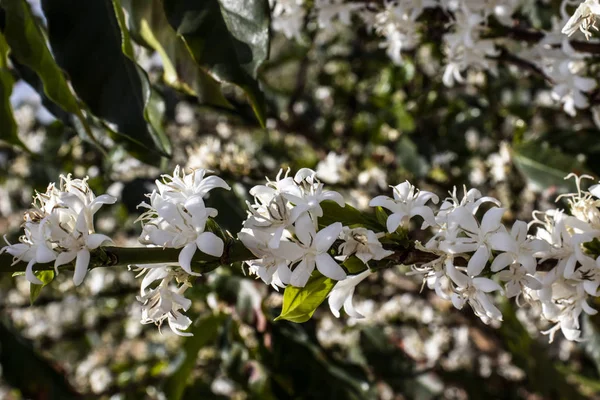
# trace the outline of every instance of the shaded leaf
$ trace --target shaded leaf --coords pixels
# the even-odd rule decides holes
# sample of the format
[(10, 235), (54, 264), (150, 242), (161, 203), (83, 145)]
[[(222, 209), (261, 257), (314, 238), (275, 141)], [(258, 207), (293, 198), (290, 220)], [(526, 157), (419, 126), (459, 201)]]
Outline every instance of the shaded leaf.
[[(84, 2), (72, 0), (43, 0), (42, 5), (48, 24), (49, 41), (58, 64), (68, 73), (75, 92), (86, 104), (95, 116), (104, 120), (109, 124), (115, 140), (121, 144), (133, 155), (144, 162), (156, 165), (160, 160), (159, 155), (168, 156), (170, 149), (152, 108), (157, 104), (153, 101), (155, 97), (145, 74), (141, 72), (137, 64), (122, 51), (122, 47), (131, 50), (131, 45), (126, 31), (121, 31), (115, 10), (111, 2), (104, 0), (91, 0)], [(133, 52), (127, 51), (130, 57)]]
[(18, 129), (14, 118), (12, 106), (10, 100), (11, 95), (14, 84), (14, 80), (11, 72), (8, 66), (8, 61), (7, 57), (9, 50), (9, 48), (3, 35), (0, 33), (0, 123), (2, 124), (2, 128), (0, 131), (0, 139), (8, 143), (25, 148), (18, 136)]
[(157, 52), (161, 59), (163, 67), (163, 80), (169, 85), (187, 94), (198, 96), (200, 104), (214, 105), (220, 107), (233, 108), (221, 93), (220, 84), (204, 71), (194, 62), (183, 41), (169, 24), (163, 9), (162, 0), (125, 0), (121, 2), (127, 11), (131, 36), (140, 44)]
[(65, 400), (82, 398), (69, 384), (64, 376), (36, 352), (30, 342), (21, 337), (13, 329), (8, 327), (6, 322), (0, 322), (0, 365), (2, 369), (2, 378), (12, 386), (19, 389), (24, 398), (35, 399)]
[(181, 399), (184, 393), (190, 375), (196, 363), (198, 353), (201, 348), (215, 341), (217, 338), (219, 331), (226, 316), (223, 314), (209, 314), (198, 317), (192, 326), (190, 332), (195, 336), (187, 337), (183, 344), (183, 349), (184, 355), (182, 361), (176, 367), (174, 371), (165, 381), (164, 391), (168, 399), (177, 400)]
[[(88, 137), (95, 143), (95, 140), (85, 118), (82, 113), (78, 100), (72, 92), (61, 70), (47, 46), (45, 38), (37, 22), (25, 0), (7, 0), (2, 2), (2, 6), (5, 12), (6, 23), (4, 33), (12, 55), (18, 64), (22, 64), (25, 68), (17, 68), (27, 74), (28, 70), (33, 71), (39, 80), (34, 88), (38, 88), (40, 83), (43, 88), (44, 95), (65, 111), (77, 116), (85, 130)], [(34, 79), (29, 75), (28, 83)]]
[(267, 0), (247, 0), (243, 4), (220, 0), (197, 1), (191, 0), (173, 0), (164, 2), (164, 9), (169, 23), (183, 39), (195, 62), (219, 81), (232, 83), (244, 90), (261, 125), (265, 125), (265, 102), (257, 81), (255, 80), (258, 68), (268, 57), (269, 45), (269, 17), (270, 13)]
[(329, 225), (335, 222), (340, 222), (345, 226), (358, 225), (363, 226), (371, 229), (380, 230), (381, 228), (376, 220), (373, 216), (365, 214), (346, 203), (344, 207), (340, 207), (335, 201), (327, 200), (320, 203), (323, 210), (323, 216), (318, 219), (319, 224), (325, 226)]
[(288, 285), (284, 292), (282, 309), (281, 314), (274, 320), (287, 320), (293, 322), (300, 323), (308, 321), (333, 288), (336, 281), (321, 275), (317, 275), (310, 278), (306, 286), (301, 288)]
[(40, 285), (31, 283), (30, 284), (30, 303), (33, 304), (40, 294), (42, 289), (47, 285), (52, 282), (55, 276), (55, 272), (52, 270), (48, 270), (44, 271), (37, 271), (33, 274), (44, 283)]
[(573, 156), (565, 154), (557, 148), (553, 148), (544, 143), (530, 142), (524, 142), (514, 146), (513, 151), (513, 156), (514, 164), (532, 185), (535, 189), (542, 190), (554, 186), (562, 190), (571, 190), (575, 189), (573, 180), (564, 180), (565, 176), (572, 172), (579, 174), (585, 173), (585, 169), (582, 163)]

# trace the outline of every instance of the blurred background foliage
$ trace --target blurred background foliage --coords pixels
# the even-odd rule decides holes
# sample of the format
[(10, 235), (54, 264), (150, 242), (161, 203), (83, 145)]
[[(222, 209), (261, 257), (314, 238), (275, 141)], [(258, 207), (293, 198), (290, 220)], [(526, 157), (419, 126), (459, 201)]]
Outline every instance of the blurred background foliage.
[[(246, 16), (236, 14), (229, 1), (43, 0), (1, 0), (0, 9), (0, 231), (13, 242), (35, 190), (42, 190), (61, 173), (89, 176), (92, 189), (117, 196), (121, 201), (98, 214), (97, 228), (123, 246), (137, 246), (136, 208), (157, 177), (176, 166), (213, 169), (233, 186), (231, 193), (214, 193), (207, 202), (220, 209), (218, 223), (232, 232), (239, 232), (250, 187), (283, 168), (315, 167), (321, 179), (362, 210), (371, 197), (406, 179), (441, 195), (466, 183), (500, 199), (510, 211), (509, 218), (528, 219), (532, 209), (543, 209), (569, 186), (562, 178), (570, 172), (600, 175), (600, 146), (592, 112), (571, 118), (555, 107), (543, 78), (510, 63), (499, 62), (497, 76), (472, 72), (464, 86), (448, 88), (441, 83), (438, 15), (433, 12), (421, 46), (404, 54), (404, 65), (393, 66), (371, 32), (339, 26), (322, 33), (311, 23), (298, 43), (269, 33), (269, 6), (266, 0), (244, 1)], [(584, 319), (586, 343), (540, 338), (535, 311), (505, 306), (503, 327), (483, 325), (468, 309), (461, 313), (427, 291), (403, 266), (383, 271), (357, 290), (356, 305), (368, 318), (336, 320), (323, 305), (304, 325), (274, 320), (281, 310), (282, 294), (247, 276), (240, 264), (199, 277), (193, 290), (194, 337), (185, 339), (140, 323), (135, 271), (95, 269), (80, 287), (74, 288), (67, 273), (59, 275), (30, 306), (28, 284), (22, 276), (0, 278), (0, 359), (1, 371), (0, 397), (8, 399), (142, 399), (291, 399), (480, 399), (600, 398), (600, 320)], [(517, 16), (534, 28), (549, 24), (550, 13), (542, 0)], [(591, 104), (600, 104), (599, 93), (591, 93)], [(590, 68), (596, 72), (598, 59), (590, 59)]]

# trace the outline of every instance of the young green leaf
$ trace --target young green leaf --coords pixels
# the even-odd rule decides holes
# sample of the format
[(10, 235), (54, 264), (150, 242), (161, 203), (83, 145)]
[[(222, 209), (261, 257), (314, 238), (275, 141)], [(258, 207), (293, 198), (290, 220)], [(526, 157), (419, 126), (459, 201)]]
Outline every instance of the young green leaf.
[(335, 285), (335, 281), (320, 274), (311, 277), (305, 287), (295, 287), (290, 285), (285, 288), (283, 300), (283, 305), (281, 313), (275, 320), (287, 320), (293, 322), (300, 323), (308, 321), (312, 316), (317, 308), (325, 299)]
[(52, 270), (45, 271), (38, 271), (34, 273), (38, 279), (44, 283), (41, 285), (30, 283), (30, 303), (33, 304), (40, 294), (42, 289), (47, 285), (52, 282), (55, 276), (55, 272)]

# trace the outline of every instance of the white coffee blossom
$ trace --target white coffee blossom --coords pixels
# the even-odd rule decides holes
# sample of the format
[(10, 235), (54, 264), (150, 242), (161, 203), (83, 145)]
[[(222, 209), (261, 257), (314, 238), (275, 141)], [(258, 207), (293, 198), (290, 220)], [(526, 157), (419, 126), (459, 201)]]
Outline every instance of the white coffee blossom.
[(439, 200), (438, 196), (430, 192), (417, 190), (407, 181), (393, 187), (393, 199), (386, 196), (379, 196), (371, 200), (369, 206), (374, 207), (380, 206), (392, 212), (392, 214), (388, 217), (386, 222), (387, 228), (390, 233), (394, 232), (401, 226), (406, 227), (410, 219), (416, 216), (420, 216), (424, 219), (421, 229), (425, 229), (428, 226), (435, 224), (433, 212), (430, 207), (425, 204), (431, 200), (436, 204)]
[(36, 194), (32, 209), (26, 213), (24, 227), (25, 234), (20, 238), (19, 243), (13, 244), (8, 243), (1, 251), (13, 255), (15, 262), (23, 261), (28, 263), (26, 269), (26, 277), (31, 283), (38, 284), (42, 283), (33, 273), (35, 264), (53, 262), (57, 274), (58, 267), (75, 261), (74, 284), (79, 285), (83, 282), (89, 267), (91, 256), (91, 251), (96, 249), (103, 244), (111, 243), (111, 239), (105, 235), (95, 233), (93, 217), (103, 204), (113, 204), (117, 199), (107, 194), (96, 197), (87, 182), (88, 178), (82, 179), (74, 179), (69, 175), (65, 176), (61, 175), (59, 188), (52, 182), (45, 192)]
[(394, 254), (394, 251), (385, 250), (379, 240), (384, 234), (384, 233), (377, 234), (374, 232), (365, 228), (352, 228), (344, 226), (342, 231), (340, 237), (344, 242), (339, 247), (339, 252), (344, 256), (354, 255), (366, 264), (371, 260), (380, 260)]
[(368, 269), (357, 275), (349, 276), (344, 280), (337, 283), (329, 294), (328, 299), (329, 306), (332, 313), (336, 318), (340, 318), (340, 309), (343, 307), (346, 313), (353, 318), (363, 318), (364, 316), (357, 312), (354, 307), (352, 299), (356, 286), (366, 278), (374, 273)]
[(324, 190), (324, 186), (317, 178), (313, 170), (302, 168), (292, 178), (280, 171), (275, 181), (268, 180), (266, 185), (258, 185), (249, 190), (254, 199), (254, 203), (248, 203), (248, 218), (244, 223), (244, 229), (237, 235), (243, 244), (260, 258), (246, 262), (251, 273), (256, 274), (265, 282), (276, 287), (283, 287), (288, 284), (295, 286), (305, 286), (315, 268), (324, 275), (340, 281), (346, 277), (346, 273), (328, 252), (342, 230), (342, 224), (338, 222), (318, 230), (318, 219), (323, 216), (322, 202), (328, 200), (334, 201), (341, 207), (345, 206), (342, 196), (336, 192)]
[(223, 240), (214, 233), (205, 229), (210, 218), (216, 217), (218, 213), (216, 209), (205, 206), (204, 199), (210, 191), (216, 188), (231, 189), (221, 178), (214, 176), (205, 177), (206, 171), (201, 169), (192, 171), (188, 174), (176, 167), (172, 176), (163, 175), (163, 180), (155, 181), (158, 189), (149, 194), (150, 203), (142, 203), (138, 206), (147, 209), (138, 219), (144, 225), (139, 241), (144, 244), (172, 248), (181, 248), (179, 255), (179, 265), (189, 274), (195, 275), (191, 267), (192, 258), (197, 250), (215, 257), (220, 257), (223, 253), (224, 245)]
[(564, 34), (571, 36), (578, 30), (582, 32), (585, 36), (588, 40), (592, 35), (589, 28), (592, 28), (597, 31), (599, 29), (595, 26), (596, 20), (600, 14), (600, 5), (599, 0), (584, 0), (577, 8), (574, 13), (564, 26), (561, 31)]
[(192, 336), (192, 334), (184, 331), (188, 329), (193, 321), (183, 313), (191, 307), (192, 303), (190, 299), (184, 297), (184, 293), (191, 285), (188, 280), (189, 276), (182, 272), (178, 272), (176, 268), (160, 264), (153, 265), (141, 265), (137, 267), (142, 271), (137, 276), (144, 276), (141, 284), (140, 295), (136, 298), (142, 303), (142, 314), (141, 323), (144, 324), (154, 323), (160, 328), (165, 319), (174, 333), (180, 336)]

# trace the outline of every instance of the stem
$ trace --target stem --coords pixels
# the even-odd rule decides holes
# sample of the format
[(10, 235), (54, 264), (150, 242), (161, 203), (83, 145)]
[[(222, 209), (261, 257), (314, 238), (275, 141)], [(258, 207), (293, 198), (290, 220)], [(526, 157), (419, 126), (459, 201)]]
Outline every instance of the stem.
[[(97, 250), (93, 251), (90, 265), (97, 267), (124, 267), (129, 265), (146, 264), (178, 263), (178, 257), (181, 249), (154, 247), (114, 247), (103, 247)], [(257, 258), (238, 240), (232, 239), (226, 243), (223, 256), (219, 258), (208, 255), (197, 250), (192, 260), (192, 267), (197, 272), (209, 272), (221, 265), (228, 265), (234, 262), (249, 260)], [(9, 254), (3, 252), (0, 256), (0, 272), (23, 272), (27, 266), (27, 262), (18, 262), (13, 264), (13, 257)], [(34, 265), (34, 270), (49, 270), (54, 268), (53, 262)]]

